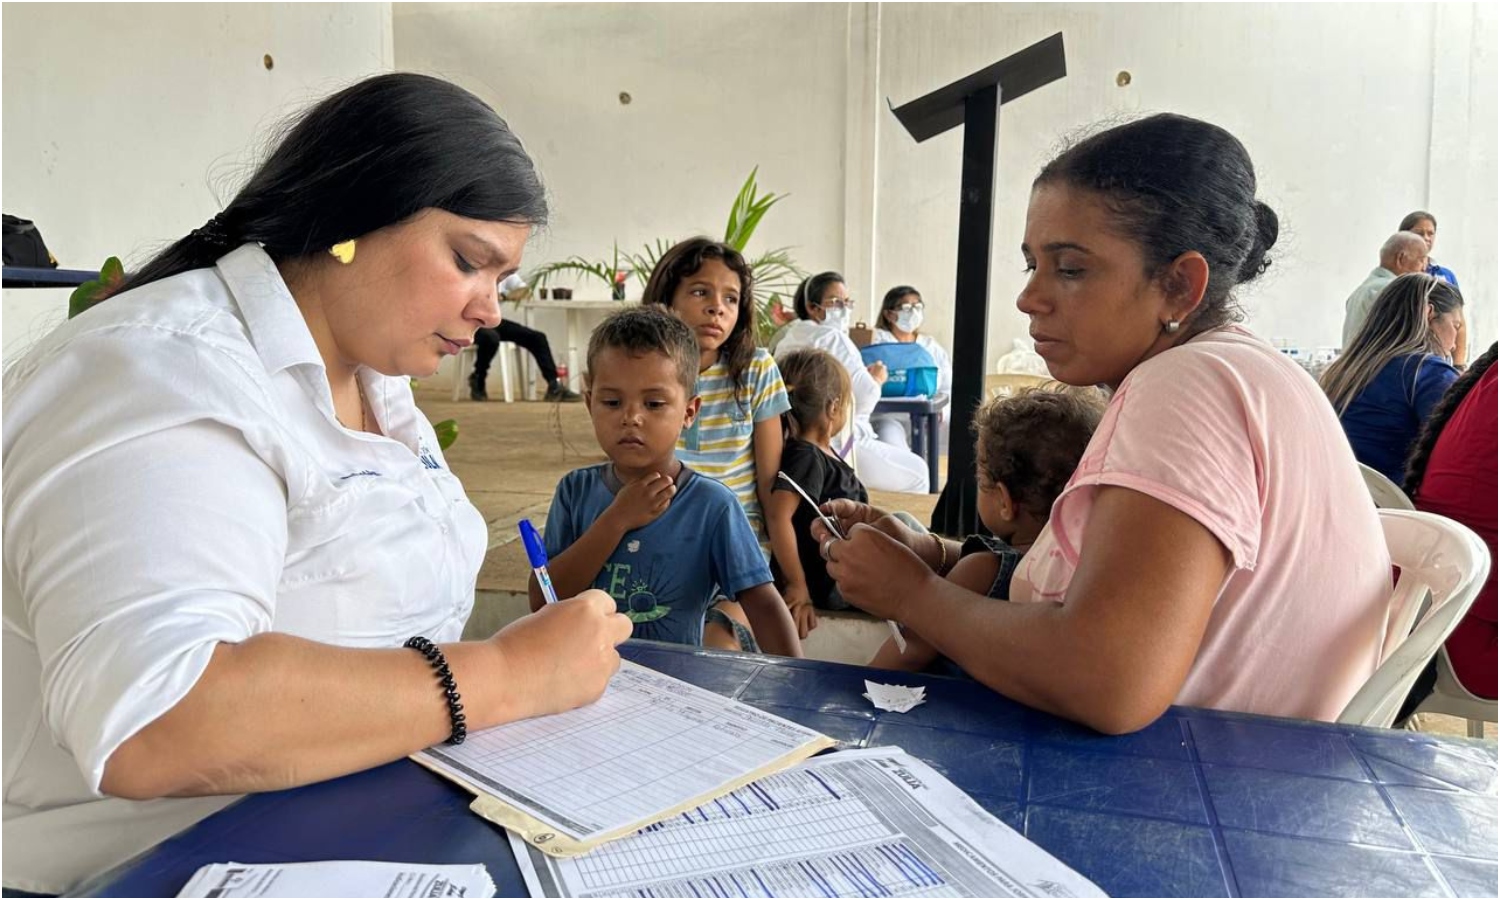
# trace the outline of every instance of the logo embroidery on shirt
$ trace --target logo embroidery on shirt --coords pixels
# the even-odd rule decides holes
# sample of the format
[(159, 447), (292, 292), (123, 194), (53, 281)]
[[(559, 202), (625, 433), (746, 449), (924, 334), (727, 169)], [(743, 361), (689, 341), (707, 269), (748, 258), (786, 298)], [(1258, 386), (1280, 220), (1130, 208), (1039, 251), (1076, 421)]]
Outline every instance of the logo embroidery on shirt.
[(363, 470), (350, 473), (340, 477), (341, 481), (363, 476), (380, 477), (382, 473), (372, 470)]
[(629, 553), (637, 553), (640, 548), (640, 540), (632, 540), (627, 543), (626, 548)]
[(419, 442), (419, 458), (426, 469), (439, 470), (443, 468), (425, 442)]

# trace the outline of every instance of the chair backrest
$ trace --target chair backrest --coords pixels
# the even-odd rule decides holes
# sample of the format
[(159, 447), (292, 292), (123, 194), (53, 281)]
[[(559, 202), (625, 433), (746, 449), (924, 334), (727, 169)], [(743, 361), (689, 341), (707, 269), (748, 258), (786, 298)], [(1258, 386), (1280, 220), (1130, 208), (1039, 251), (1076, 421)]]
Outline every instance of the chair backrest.
[(1447, 649), (1443, 648), (1437, 654), (1437, 676), (1433, 690), (1415, 710), (1419, 713), (1435, 713), (1459, 717), (1469, 721), (1469, 737), (1483, 737), (1482, 722), (1496, 722), (1500, 711), (1495, 700), (1478, 697), (1465, 688), (1456, 676)]
[(1376, 506), (1381, 509), (1414, 510), (1415, 508), (1411, 500), (1401, 488), (1379, 471), (1363, 463), (1358, 463), (1361, 474)]
[(1418, 675), (1459, 622), (1482, 587), (1491, 565), (1489, 550), (1473, 531), (1450, 519), (1424, 512), (1382, 509), (1378, 511), (1392, 563), (1401, 570), (1389, 606), (1387, 636), (1381, 664), (1351, 700), (1337, 720), (1342, 723), (1387, 727), (1392, 723)]

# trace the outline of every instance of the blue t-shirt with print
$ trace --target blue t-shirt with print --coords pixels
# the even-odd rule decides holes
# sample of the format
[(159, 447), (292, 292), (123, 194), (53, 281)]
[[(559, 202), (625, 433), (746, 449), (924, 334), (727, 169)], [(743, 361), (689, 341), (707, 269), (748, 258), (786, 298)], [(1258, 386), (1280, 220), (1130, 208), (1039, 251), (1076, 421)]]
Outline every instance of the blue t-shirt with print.
[[(591, 585), (612, 595), (619, 609), (636, 623), (631, 637), (701, 646), (705, 612), (720, 593), (732, 596), (773, 579), (744, 511), (731, 489), (684, 466), (677, 480), (677, 492), (664, 514), (644, 527), (627, 532)], [(562, 479), (553, 498), (543, 537), (549, 558), (555, 558), (577, 541), (611, 504), (621, 485), (609, 462), (573, 471)]]

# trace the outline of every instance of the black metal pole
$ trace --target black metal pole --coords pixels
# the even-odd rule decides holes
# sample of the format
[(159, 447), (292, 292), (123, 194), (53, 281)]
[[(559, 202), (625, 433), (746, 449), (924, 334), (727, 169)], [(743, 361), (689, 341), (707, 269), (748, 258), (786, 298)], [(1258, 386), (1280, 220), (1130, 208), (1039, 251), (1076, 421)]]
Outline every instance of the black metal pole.
[(999, 85), (992, 85), (965, 97), (963, 151), (954, 316), (954, 370), (947, 480), (931, 520), (933, 531), (957, 537), (980, 531), (971, 422), (983, 395), (996, 160), (998, 155), (998, 129), (1001, 98)]

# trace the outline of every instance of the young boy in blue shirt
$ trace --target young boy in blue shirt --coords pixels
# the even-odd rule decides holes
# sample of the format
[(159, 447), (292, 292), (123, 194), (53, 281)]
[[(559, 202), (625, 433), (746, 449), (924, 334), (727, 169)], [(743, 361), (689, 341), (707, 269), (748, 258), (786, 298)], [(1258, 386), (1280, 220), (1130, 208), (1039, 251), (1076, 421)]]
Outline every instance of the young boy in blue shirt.
[[(573, 471), (562, 479), (553, 498), (544, 534), (551, 576), (559, 596), (570, 596), (592, 587), (607, 591), (635, 625), (633, 637), (700, 646), (706, 612), (718, 595), (732, 596), (742, 605), (760, 646), (770, 653), (801, 657), (801, 647), (793, 621), (778, 592), (746, 514), (731, 489), (686, 467), (674, 456), (678, 436), (693, 423), (701, 401), (695, 394), (700, 353), (691, 329), (672, 315), (651, 306), (615, 312), (593, 332), (589, 343), (584, 398), (598, 442), (611, 461)], [(531, 608), (537, 610), (544, 602), (534, 575), (529, 586)]]

